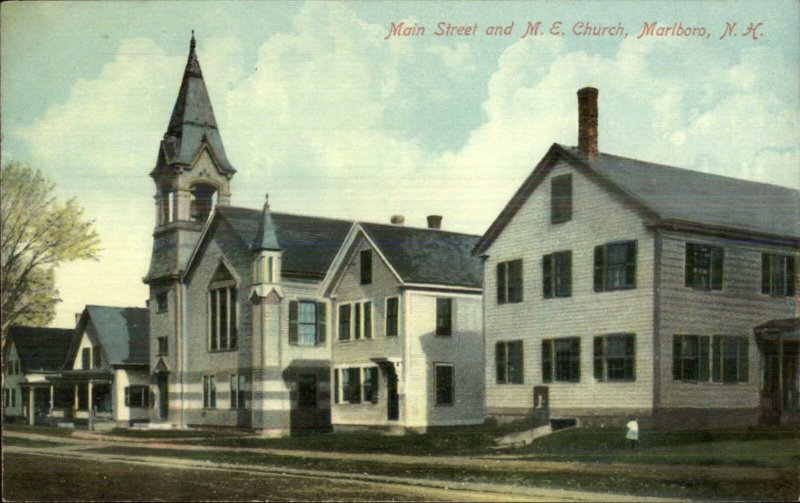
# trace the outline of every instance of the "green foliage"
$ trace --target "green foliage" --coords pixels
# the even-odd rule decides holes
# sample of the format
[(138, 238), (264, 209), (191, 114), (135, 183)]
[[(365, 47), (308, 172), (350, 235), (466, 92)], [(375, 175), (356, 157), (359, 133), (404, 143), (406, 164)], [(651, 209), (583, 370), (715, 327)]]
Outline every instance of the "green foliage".
[(40, 171), (19, 163), (13, 162), (4, 165), (0, 171), (0, 238), (2, 297), (1, 310), (3, 344), (9, 326), (19, 324), (43, 326), (50, 322), (54, 316), (55, 304), (60, 301), (55, 286), (54, 271), (62, 263), (80, 259), (90, 259), (96, 257), (99, 238), (90, 220), (84, 218), (82, 209), (73, 198), (64, 203), (57, 200), (53, 195), (54, 185), (45, 179)]

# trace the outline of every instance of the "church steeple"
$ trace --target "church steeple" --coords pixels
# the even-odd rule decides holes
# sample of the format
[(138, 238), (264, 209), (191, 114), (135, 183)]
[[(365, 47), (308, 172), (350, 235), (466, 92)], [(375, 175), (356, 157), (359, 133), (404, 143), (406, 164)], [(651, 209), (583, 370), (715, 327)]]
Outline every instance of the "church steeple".
[(153, 256), (146, 281), (175, 276), (182, 271), (203, 228), (215, 206), (229, 204), (231, 194), (230, 183), (235, 171), (227, 159), (197, 55), (195, 37), (192, 31), (188, 56), (180, 86), (167, 128), (160, 145), (156, 164), (150, 174), (156, 185), (155, 203), (156, 209)]
[(197, 55), (195, 38), (192, 32), (188, 57), (179, 91), (169, 122), (167, 129), (162, 141), (157, 163), (151, 175), (155, 175), (189, 167), (196, 158), (202, 148), (207, 147), (215, 162), (217, 168), (221, 173), (230, 177), (235, 171), (227, 159)]

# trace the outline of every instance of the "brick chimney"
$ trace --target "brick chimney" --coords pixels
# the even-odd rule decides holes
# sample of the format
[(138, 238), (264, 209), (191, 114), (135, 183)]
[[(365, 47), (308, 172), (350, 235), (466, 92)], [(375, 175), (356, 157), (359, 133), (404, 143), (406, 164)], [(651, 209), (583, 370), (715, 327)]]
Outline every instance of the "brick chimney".
[(437, 215), (429, 215), (428, 217), (427, 215), (427, 220), (428, 228), (431, 229), (441, 229), (441, 225), (443, 216)]
[(591, 87), (586, 87), (581, 89), (577, 92), (578, 98), (578, 110), (579, 114), (578, 121), (579, 128), (578, 143), (579, 151), (590, 160), (595, 160), (598, 155), (598, 106), (597, 102), (598, 94), (598, 89)]
[(390, 219), (391, 224), (393, 225), (397, 225), (401, 226), (405, 224), (404, 223), (405, 219), (403, 215), (392, 215)]

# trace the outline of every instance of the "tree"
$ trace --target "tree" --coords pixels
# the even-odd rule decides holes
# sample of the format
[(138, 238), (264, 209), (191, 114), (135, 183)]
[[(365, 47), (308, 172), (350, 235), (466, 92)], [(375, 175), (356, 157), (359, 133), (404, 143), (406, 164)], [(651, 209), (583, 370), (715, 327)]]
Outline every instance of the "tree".
[(55, 305), (60, 301), (55, 284), (55, 269), (62, 263), (80, 259), (96, 258), (99, 242), (99, 237), (90, 220), (84, 219), (82, 208), (72, 198), (65, 203), (58, 201), (52, 193), (55, 186), (44, 178), (40, 171), (20, 163), (12, 162), (0, 167), (0, 251), (2, 260), (0, 274), (2, 333), (3, 347), (8, 327), (14, 324), (47, 325), (55, 316)]

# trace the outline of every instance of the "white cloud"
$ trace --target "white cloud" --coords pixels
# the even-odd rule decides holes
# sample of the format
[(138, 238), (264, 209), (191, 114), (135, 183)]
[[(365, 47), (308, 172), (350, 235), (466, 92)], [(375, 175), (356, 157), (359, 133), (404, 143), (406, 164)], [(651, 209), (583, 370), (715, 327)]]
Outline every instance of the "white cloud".
[[(428, 40), (383, 40), (386, 27), (362, 22), (345, 3), (305, 4), (289, 31), (272, 34), (259, 49), (254, 68), (245, 68), (243, 47), (236, 37), (202, 39), (198, 47), (199, 56), (229, 158), (239, 171), (233, 183), (233, 204), (258, 207), (268, 190), (275, 210), (384, 221), (393, 213), (405, 213), (409, 225), (422, 225), (425, 214), (444, 214), (446, 228), (482, 233), (552, 142), (577, 143), (577, 89), (587, 84), (600, 88), (600, 146), (603, 151), (647, 160), (797, 187), (799, 180), (797, 76), (773, 64), (762, 50), (746, 48), (737, 53), (705, 51), (685, 41), (624, 41), (615, 55), (606, 57), (584, 51), (570, 51), (561, 39), (519, 40), (506, 48), (486, 85), (485, 122), (469, 132), (465, 143), (446, 152), (433, 151), (386, 124), (390, 106), (402, 108), (415, 75), (403, 71), (420, 57), (421, 72), (474, 71), (474, 49), (463, 43), (447, 46)], [(10, 133), (28, 141), (34, 165), (53, 167), (57, 182), (78, 197), (96, 219), (105, 247), (103, 261), (63, 269), (58, 279), (68, 312), (90, 303), (140, 304), (146, 292), (139, 281), (146, 271), (153, 217), (151, 183), (147, 176), (172, 108), (185, 59), (171, 56), (148, 39), (127, 39), (96, 79), (75, 82), (67, 102), (55, 105), (29, 127)], [(459, 89), (438, 88), (419, 93), (418, 100), (458, 98)]]

